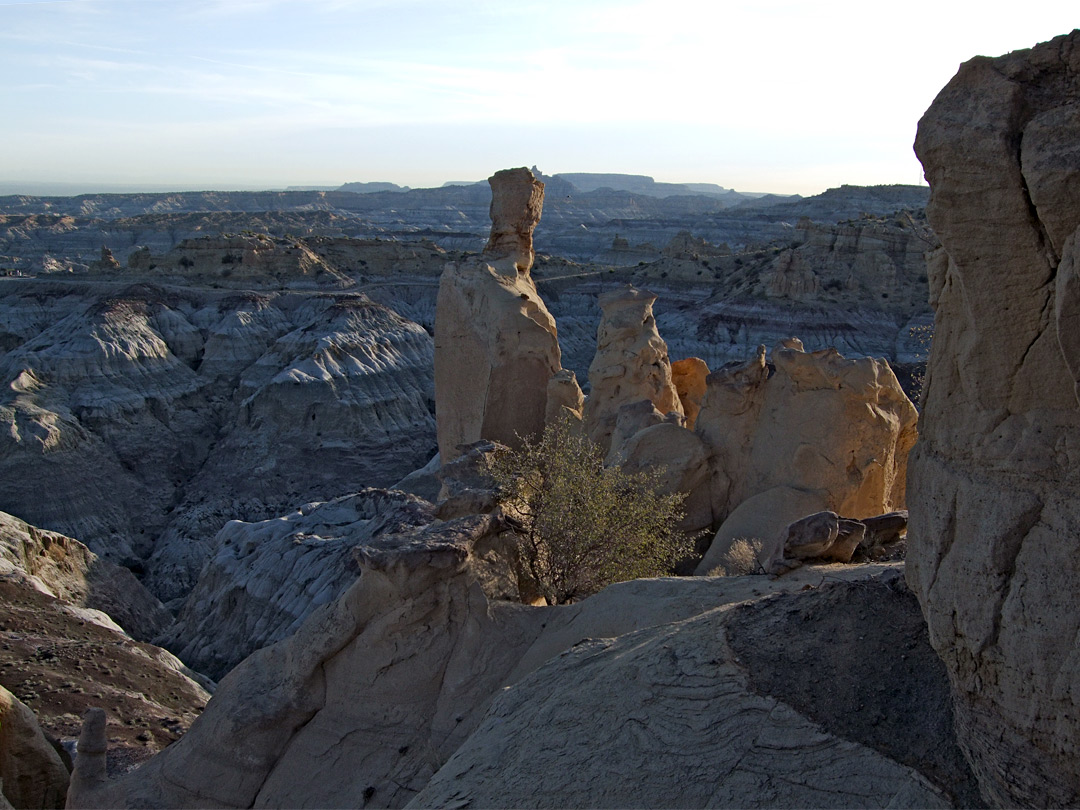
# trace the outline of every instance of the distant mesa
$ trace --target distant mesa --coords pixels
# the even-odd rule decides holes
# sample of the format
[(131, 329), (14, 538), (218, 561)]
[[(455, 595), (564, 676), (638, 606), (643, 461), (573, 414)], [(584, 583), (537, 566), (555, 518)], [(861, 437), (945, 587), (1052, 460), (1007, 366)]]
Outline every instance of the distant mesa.
[(363, 194), (367, 193), (388, 192), (404, 192), (412, 190), (409, 186), (402, 186), (389, 182), (348, 182), (335, 189), (338, 191)]

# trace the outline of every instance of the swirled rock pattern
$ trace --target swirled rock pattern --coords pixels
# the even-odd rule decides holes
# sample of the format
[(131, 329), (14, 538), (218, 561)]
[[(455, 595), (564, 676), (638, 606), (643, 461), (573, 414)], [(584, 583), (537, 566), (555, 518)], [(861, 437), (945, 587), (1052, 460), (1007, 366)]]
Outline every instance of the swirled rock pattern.
[[(948, 807), (947, 797), (921, 774), (864, 745), (842, 740), (776, 698), (753, 693), (725, 638), (726, 605), (772, 593), (813, 588), (803, 571), (773, 582), (756, 578), (642, 580), (620, 584), (574, 606), (537, 608), (487, 599), (471, 573), (478, 540), (496, 528), (492, 516), (472, 516), (356, 548), (362, 574), (339, 599), (316, 610), (295, 634), (248, 657), (223, 680), (201, 718), (183, 738), (132, 774), (101, 787), (86, 803), (111, 807), (278, 807), (507, 805), (520, 806), (805, 806)], [(828, 571), (839, 579), (860, 579), (890, 570), (887, 566), (848, 567)], [(886, 618), (874, 626), (886, 634), (894, 622)]]
[(1000, 806), (1070, 806), (1080, 803), (1080, 721), (1075, 709), (1080, 691), (1079, 614), (1070, 601), (1079, 584), (1074, 543), (1080, 527), (1080, 416), (1075, 390), (1078, 363), (1076, 271), (1080, 206), (1080, 30), (999, 58), (977, 57), (964, 64), (921, 119), (915, 145), (932, 191), (927, 215), (945, 250), (931, 262), (931, 302), (937, 312), (918, 442), (911, 459), (909, 484), (908, 580), (921, 601), (933, 643), (946, 665), (954, 689), (958, 733), (986, 800)]

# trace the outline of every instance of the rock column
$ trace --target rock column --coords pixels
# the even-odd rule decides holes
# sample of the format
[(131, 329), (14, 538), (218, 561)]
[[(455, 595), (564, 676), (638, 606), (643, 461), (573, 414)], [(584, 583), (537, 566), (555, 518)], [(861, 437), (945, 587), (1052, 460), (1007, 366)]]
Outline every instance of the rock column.
[(518, 447), (521, 438), (541, 432), (545, 421), (549, 380), (562, 367), (555, 322), (539, 295), (529, 272), (533, 262), (532, 233), (541, 216), (544, 186), (525, 168), (500, 171), (490, 178), (492, 231), (481, 260), (448, 265), (441, 278), (436, 313), (434, 360), (437, 434), (442, 463), (447, 465), (461, 454), (461, 447), (483, 439)]
[(590, 395), (585, 404), (585, 422), (589, 437), (607, 452), (618, 420), (619, 408), (647, 399), (662, 414), (674, 413), (683, 417), (683, 410), (678, 393), (672, 381), (672, 372), (666, 344), (658, 333), (652, 309), (656, 294), (628, 286), (601, 295), (599, 299), (602, 315), (597, 338), (597, 350), (589, 369)]

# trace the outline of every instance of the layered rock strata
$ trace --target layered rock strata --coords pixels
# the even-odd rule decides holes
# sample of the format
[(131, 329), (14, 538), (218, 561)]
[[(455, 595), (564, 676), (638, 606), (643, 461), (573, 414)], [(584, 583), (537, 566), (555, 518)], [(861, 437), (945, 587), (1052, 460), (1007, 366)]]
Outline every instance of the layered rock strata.
[(540, 218), (544, 187), (527, 169), (500, 171), (489, 179), (492, 191), (492, 233), (482, 259), (447, 266), (440, 281), (435, 324), (435, 390), (439, 452), (444, 465), (461, 454), (461, 447), (483, 439), (498, 441), (511, 447), (520, 445), (520, 438), (540, 433), (546, 420), (548, 383), (562, 365), (555, 322), (538, 293), (529, 271), (533, 261), (532, 232)]
[(932, 190), (927, 215), (944, 248), (931, 263), (931, 302), (937, 311), (918, 443), (912, 456), (909, 480), (910, 521), (907, 577), (922, 604), (933, 644), (945, 662), (954, 690), (958, 734), (986, 800), (999, 806), (1070, 806), (1080, 803), (1080, 718), (1075, 709), (1080, 690), (1080, 657), (1075, 644), (1080, 618), (1068, 597), (1079, 585), (1073, 540), (1080, 530), (1080, 416), (1075, 387), (1080, 359), (1076, 273), (1080, 252), (1080, 30), (1043, 44), (994, 59), (978, 57), (964, 64), (921, 119), (915, 146)]
[[(356, 293), (226, 292), (206, 288), (101, 282), (91, 285), (12, 280), (0, 302), (4, 354), (0, 358), (0, 509), (85, 542), (96, 554), (149, 574), (148, 585), (164, 600), (181, 599), (194, 583), (219, 528), (230, 519), (260, 520), (293, 508), (299, 503), (343, 495), (369, 485), (389, 485), (423, 464), (435, 451), (430, 337), (421, 327)], [(42, 497), (42, 480), (56, 497)]]

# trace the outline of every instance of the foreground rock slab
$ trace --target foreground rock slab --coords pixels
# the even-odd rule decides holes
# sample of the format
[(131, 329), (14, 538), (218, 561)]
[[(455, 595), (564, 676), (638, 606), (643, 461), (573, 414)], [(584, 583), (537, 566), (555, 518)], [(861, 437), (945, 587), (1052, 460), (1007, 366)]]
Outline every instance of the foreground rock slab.
[[(88, 803), (116, 807), (395, 807), (434, 804), (582, 806), (651, 805), (705, 806), (711, 802), (745, 805), (757, 796), (801, 806), (948, 806), (946, 797), (917, 772), (860, 745), (837, 739), (778, 701), (753, 695), (724, 641), (724, 606), (784, 591), (818, 587), (828, 578), (862, 579), (894, 569), (884, 565), (806, 568), (780, 580), (753, 577), (638, 580), (620, 584), (573, 606), (540, 608), (487, 600), (470, 569), (477, 531), (457, 521), (405, 543), (388, 541), (356, 549), (361, 577), (340, 599), (317, 610), (294, 635), (247, 658), (225, 678), (203, 716), (182, 739), (131, 775), (103, 786)], [(497, 749), (504, 750), (489, 779), (454, 781), (455, 768)], [(645, 760), (662, 747), (668, 750), (649, 770), (650, 782), (635, 798), (626, 793)], [(536, 785), (565, 786), (562, 791), (523, 791)], [(756, 792), (767, 781), (778, 793)], [(497, 736), (516, 727), (521, 735)], [(576, 778), (565, 779), (572, 763)]]
[(70, 775), (59, 754), (46, 739), (32, 711), (4, 687), (0, 687), (0, 806), (21, 808), (63, 808)]

